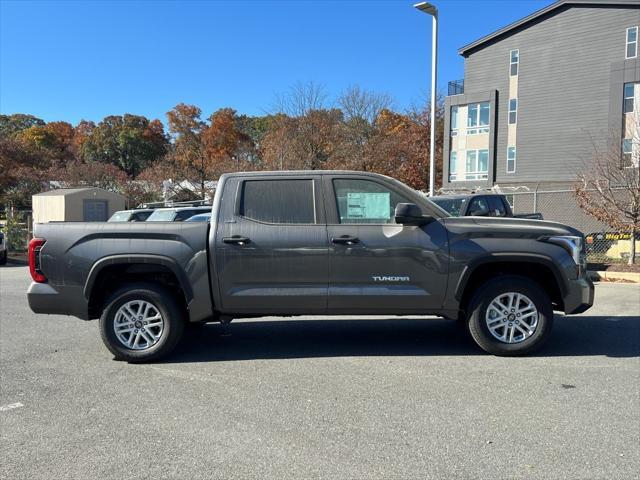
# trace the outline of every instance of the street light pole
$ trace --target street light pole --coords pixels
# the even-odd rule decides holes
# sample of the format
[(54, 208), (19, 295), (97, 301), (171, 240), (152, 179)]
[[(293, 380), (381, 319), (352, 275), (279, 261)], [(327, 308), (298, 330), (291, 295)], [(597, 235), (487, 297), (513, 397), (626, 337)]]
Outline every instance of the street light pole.
[(436, 106), (437, 74), (437, 31), (438, 27), (437, 22), (437, 8), (433, 5), (427, 2), (421, 2), (414, 5), (417, 9), (432, 16), (432, 57), (431, 80), (430, 124), (430, 156), (429, 179), (429, 196), (433, 196), (435, 189), (435, 128)]

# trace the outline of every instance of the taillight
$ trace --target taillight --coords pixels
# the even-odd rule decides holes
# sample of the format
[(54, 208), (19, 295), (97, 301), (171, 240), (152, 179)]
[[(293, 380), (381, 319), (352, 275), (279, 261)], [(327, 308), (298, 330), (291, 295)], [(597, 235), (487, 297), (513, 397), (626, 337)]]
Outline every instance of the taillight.
[(45, 240), (41, 238), (33, 238), (29, 243), (28, 254), (30, 273), (33, 280), (38, 283), (46, 283), (47, 279), (41, 271), (40, 268), (40, 253), (41, 249), (45, 242)]

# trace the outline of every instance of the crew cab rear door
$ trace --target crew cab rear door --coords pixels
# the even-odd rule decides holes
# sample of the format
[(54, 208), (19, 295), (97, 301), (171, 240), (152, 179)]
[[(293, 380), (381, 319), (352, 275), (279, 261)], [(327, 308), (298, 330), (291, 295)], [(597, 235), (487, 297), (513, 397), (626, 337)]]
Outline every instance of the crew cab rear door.
[(328, 280), (328, 244), (320, 176), (306, 175), (255, 175), (244, 177), (232, 176), (226, 182), (222, 196), (216, 236), (214, 257), (220, 300), (223, 312), (236, 313), (285, 314), (326, 312)]
[(440, 222), (435, 221), (423, 226), (406, 226), (395, 224), (394, 211), (398, 203), (419, 203), (414, 194), (397, 187), (394, 182), (386, 182), (378, 177), (350, 175), (324, 175), (323, 180), (327, 209), (327, 228), (331, 251), (330, 260), (328, 307), (330, 313), (416, 313), (441, 308), (446, 291), (448, 262), (446, 231)]

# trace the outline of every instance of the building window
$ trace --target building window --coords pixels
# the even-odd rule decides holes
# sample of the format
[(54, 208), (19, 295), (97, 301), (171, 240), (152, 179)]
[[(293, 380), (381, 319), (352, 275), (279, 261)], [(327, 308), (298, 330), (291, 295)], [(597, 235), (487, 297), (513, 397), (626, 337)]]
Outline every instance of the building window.
[(516, 76), (518, 75), (519, 65), (519, 50), (515, 49), (510, 51), (510, 76)]
[(509, 101), (508, 122), (510, 124), (516, 124), (517, 122), (517, 114), (518, 100), (516, 99), (510, 99)]
[(626, 83), (624, 86), (624, 96), (623, 113), (632, 113), (634, 110), (634, 83)]
[(637, 58), (638, 42), (638, 26), (633, 26), (635, 27), (630, 27), (626, 29), (626, 59)]
[(622, 151), (623, 149), (623, 154), (627, 155), (632, 153), (632, 139), (628, 138), (624, 138), (626, 139), (623, 139), (623, 144)]
[(484, 133), (489, 133), (489, 126), (490, 106), (489, 102), (484, 102), (482, 103), (468, 104), (467, 133), (468, 135), (472, 135)]
[(507, 152), (507, 165), (506, 167), (507, 173), (515, 173), (516, 169), (516, 147), (508, 147)]
[(458, 108), (457, 106), (453, 106), (452, 108), (451, 106), (451, 136), (456, 136), (458, 133)]
[(468, 150), (466, 156), (466, 163), (465, 180), (486, 180), (488, 177), (488, 149), (483, 149), (481, 150)]
[(456, 181), (457, 179), (457, 153), (456, 151), (452, 151), (451, 153), (450, 151), (449, 170), (449, 181)]

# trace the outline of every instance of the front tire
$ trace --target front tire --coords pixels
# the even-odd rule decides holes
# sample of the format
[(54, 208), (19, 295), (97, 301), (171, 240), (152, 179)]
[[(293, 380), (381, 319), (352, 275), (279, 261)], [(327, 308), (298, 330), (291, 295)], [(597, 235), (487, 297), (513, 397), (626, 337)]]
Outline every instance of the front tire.
[(535, 282), (524, 277), (510, 275), (495, 278), (488, 281), (473, 295), (469, 303), (467, 322), (470, 334), (476, 343), (486, 352), (501, 356), (515, 356), (529, 354), (540, 348), (548, 338), (553, 324), (553, 311), (549, 295)]
[(7, 262), (8, 254), (7, 250), (4, 250), (2, 254), (0, 256), (0, 265), (5, 265)]
[(157, 360), (167, 355), (176, 347), (183, 335), (185, 324), (185, 313), (172, 293), (159, 285), (141, 283), (127, 285), (113, 294), (107, 301), (99, 322), (100, 331), (103, 342), (116, 359), (136, 363)]

